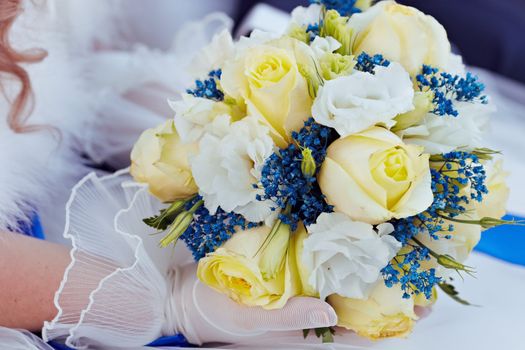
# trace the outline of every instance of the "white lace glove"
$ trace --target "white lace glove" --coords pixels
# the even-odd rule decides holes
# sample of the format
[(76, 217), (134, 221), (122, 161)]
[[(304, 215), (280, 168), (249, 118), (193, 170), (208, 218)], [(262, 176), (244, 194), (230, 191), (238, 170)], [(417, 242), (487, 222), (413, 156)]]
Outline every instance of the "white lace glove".
[(63, 340), (69, 346), (75, 348), (122, 348), (129, 349), (147, 344), (163, 335), (184, 334), (191, 343), (200, 344), (208, 342), (251, 343), (262, 338), (268, 343), (276, 333), (282, 335), (288, 331), (295, 330), (293, 339), (302, 340), (301, 329), (333, 326), (336, 322), (335, 313), (328, 304), (313, 298), (293, 298), (283, 309), (270, 311), (240, 306), (223, 295), (198, 282), (196, 275), (196, 264), (182, 241), (173, 249), (162, 249), (158, 247), (158, 238), (150, 235), (156, 232), (143, 224), (142, 219), (156, 214), (164, 206), (149, 194), (145, 187), (131, 182), (126, 170), (111, 176), (99, 178), (92, 174), (76, 186), (67, 208), (68, 220), (65, 236), (73, 241), (72, 262), (68, 268), (56, 297), (56, 303), (59, 313), (53, 321), (46, 324), (42, 333), (45, 340)]
[[(259, 307), (248, 307), (239, 304), (199, 282), (196, 276), (196, 264), (190, 264), (173, 270), (170, 274), (173, 284), (172, 294), (168, 299), (166, 310), (166, 322), (163, 328), (163, 333), (168, 334), (183, 333), (190, 343), (199, 345), (210, 342), (236, 343), (250, 341), (260, 338), (272, 339), (271, 332), (281, 332), (335, 326), (337, 319), (335, 312), (329, 304), (316, 298), (302, 297), (297, 297), (290, 299), (284, 308), (275, 310), (265, 310)], [(300, 332), (295, 332), (298, 338), (302, 338)]]

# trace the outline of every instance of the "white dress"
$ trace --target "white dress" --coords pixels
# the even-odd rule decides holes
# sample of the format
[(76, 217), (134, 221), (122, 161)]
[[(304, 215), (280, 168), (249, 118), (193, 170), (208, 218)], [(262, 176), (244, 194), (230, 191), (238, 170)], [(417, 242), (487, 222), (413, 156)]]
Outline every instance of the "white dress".
[[(183, 69), (199, 47), (205, 45), (213, 32), (232, 25), (231, 20), (223, 14), (210, 14), (204, 20), (206, 27), (196, 32), (191, 23), (208, 13), (208, 8), (233, 11), (235, 0), (226, 0), (219, 5), (211, 0), (200, 1), (196, 4), (185, 1), (156, 0), (147, 2), (134, 0), (24, 0), (22, 13), (16, 21), (10, 34), (11, 43), (19, 50), (41, 48), (47, 50), (47, 57), (40, 63), (24, 65), (30, 76), (35, 97), (35, 107), (28, 122), (34, 124), (42, 124), (54, 127), (60, 131), (61, 139), (46, 131), (22, 134), (13, 133), (4, 121), (0, 123), (0, 164), (4, 166), (0, 174), (0, 230), (16, 230), (19, 225), (30, 222), (35, 212), (40, 216), (48, 240), (63, 242), (64, 208), (72, 187), (90, 170), (85, 165), (105, 166), (111, 170), (128, 166), (130, 149), (141, 132), (147, 128), (157, 125), (173, 115), (166, 102), (166, 98), (174, 98), (193, 82)], [(7, 81), (6, 91), (12, 95), (18, 86)], [(0, 109), (7, 115), (8, 105), (3, 97), (0, 101)]]

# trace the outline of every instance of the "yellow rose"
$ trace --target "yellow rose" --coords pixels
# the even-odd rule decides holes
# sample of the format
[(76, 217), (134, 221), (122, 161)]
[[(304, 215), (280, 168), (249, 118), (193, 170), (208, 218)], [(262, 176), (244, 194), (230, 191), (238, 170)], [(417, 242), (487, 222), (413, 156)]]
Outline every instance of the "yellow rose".
[(249, 306), (260, 306), (266, 309), (273, 309), (282, 308), (290, 298), (300, 293), (300, 281), (297, 272), (294, 243), (290, 244), (286, 260), (277, 275), (271, 279), (264, 279), (260, 266), (261, 253), (256, 254), (271, 230), (269, 227), (264, 226), (235, 233), (225, 244), (199, 261), (197, 275), (200, 281), (214, 289), (229, 296), (233, 301)]
[(186, 198), (198, 192), (198, 189), (193, 179), (187, 156), (196, 152), (197, 148), (196, 144), (182, 144), (172, 119), (155, 128), (144, 131), (134, 146), (131, 155), (131, 174), (137, 182), (148, 184), (150, 192), (161, 201), (166, 202), (170, 202), (179, 199)]
[(378, 224), (394, 218), (398, 219), (408, 217), (422, 212), (430, 206), (433, 200), (428, 154), (423, 154), (423, 147), (404, 144), (400, 138), (393, 133), (381, 127), (374, 127), (366, 131), (337, 140), (330, 145), (327, 151), (327, 156), (321, 167), (318, 177), (319, 185), (329, 204), (334, 205), (336, 211), (344, 213), (354, 220), (374, 224)]
[(279, 147), (285, 147), (290, 141), (292, 131), (299, 130), (310, 115), (312, 100), (308, 88), (308, 83), (301, 73), (309, 70), (308, 66), (313, 65), (309, 47), (304, 43), (292, 38), (283, 38), (246, 48), (239, 53), (236, 58), (227, 62), (224, 67), (221, 79), (221, 85), (227, 95), (246, 103), (248, 115), (256, 116), (269, 126), (274, 140)]
[(451, 47), (445, 30), (442, 25), (432, 17), (425, 14), (414, 8), (398, 4), (394, 1), (381, 1), (363, 13), (353, 15), (348, 22), (348, 26), (358, 32), (353, 47), (353, 53), (358, 54), (365, 52), (370, 55), (381, 54), (387, 59), (400, 63), (413, 76), (419, 73), (423, 64), (431, 65), (440, 68), (446, 68), (450, 57)]
[(361, 336), (375, 340), (392, 337), (406, 337), (411, 331), (418, 317), (414, 312), (414, 299), (403, 299), (403, 293), (399, 286), (387, 288), (381, 280), (374, 289), (367, 300), (346, 298), (336, 295), (328, 296), (328, 302), (334, 309), (338, 317), (338, 326), (340, 326), (354, 331)]
[(506, 214), (506, 207), (509, 196), (509, 189), (506, 183), (506, 179), (509, 174), (503, 170), (503, 165), (501, 159), (492, 163), (490, 163), (485, 166), (487, 173), (487, 178), (486, 185), (488, 190), (488, 194), (484, 195), (482, 202), (475, 202), (477, 213), (479, 218), (487, 217), (500, 219), (502, 217)]

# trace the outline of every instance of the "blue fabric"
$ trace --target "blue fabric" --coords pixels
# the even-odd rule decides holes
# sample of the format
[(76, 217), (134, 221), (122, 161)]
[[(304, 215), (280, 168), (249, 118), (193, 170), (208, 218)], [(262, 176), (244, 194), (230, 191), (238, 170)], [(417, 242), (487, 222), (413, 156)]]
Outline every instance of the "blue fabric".
[(188, 343), (188, 342), (185, 337), (181, 334), (176, 334), (178, 335), (162, 337), (147, 345), (148, 346), (155, 347), (168, 346), (189, 347), (195, 347)]
[[(178, 334), (178, 335), (162, 337), (147, 345), (147, 346), (152, 347), (165, 347), (169, 346), (186, 347), (190, 348), (193, 347), (186, 339), (182, 334)], [(73, 350), (65, 345), (51, 340), (48, 344), (56, 350)]]
[[(493, 228), (482, 233), (482, 237), (480, 243), (476, 246), (475, 250), (497, 258), (508, 262), (520, 265), (525, 266), (525, 227), (523, 226), (504, 225), (499, 227)], [(520, 217), (508, 215), (503, 218), (509, 220), (515, 220), (519, 221), (525, 219)]]
[(23, 234), (36, 238), (41, 239), (45, 239), (43, 228), (41, 224), (39, 216), (36, 213), (33, 217), (32, 223), (30, 225), (24, 224), (21, 225), (20, 228)]

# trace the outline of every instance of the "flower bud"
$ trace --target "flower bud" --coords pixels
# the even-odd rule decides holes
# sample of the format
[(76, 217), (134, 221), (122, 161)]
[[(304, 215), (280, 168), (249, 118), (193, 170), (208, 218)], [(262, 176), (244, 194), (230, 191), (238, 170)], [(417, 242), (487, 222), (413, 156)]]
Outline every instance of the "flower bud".
[(313, 158), (311, 149), (305, 147), (302, 151), (301, 172), (302, 170), (303, 175), (310, 177), (314, 176), (317, 168), (317, 166), (314, 158)]
[(337, 40), (342, 45), (336, 52), (342, 55), (348, 55), (352, 54), (352, 46), (353, 30), (347, 26), (348, 18), (340, 15), (336, 10), (330, 10), (326, 12), (321, 30), (321, 36), (324, 37), (330, 36)]
[(273, 279), (282, 268), (288, 250), (291, 232), (289, 225), (285, 224), (279, 219), (274, 225), (267, 237), (261, 248), (259, 266), (263, 276), (267, 280)]
[(164, 248), (168, 246), (172, 243), (176, 243), (179, 238), (186, 230), (193, 221), (193, 215), (197, 209), (203, 205), (204, 201), (200, 200), (192, 206), (189, 210), (181, 212), (175, 219), (169, 230), (168, 234), (159, 242), (160, 247)]
[(474, 270), (466, 265), (462, 264), (455, 260), (452, 256), (448, 255), (438, 255), (437, 260), (438, 264), (444, 267), (449, 269), (453, 269), (457, 271), (466, 271), (464, 272), (470, 273), (474, 272)]

